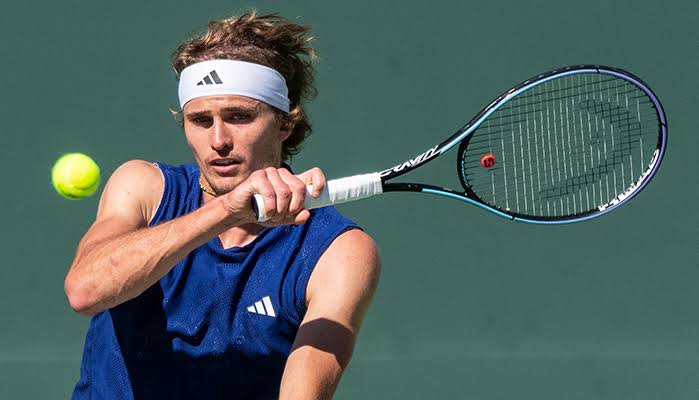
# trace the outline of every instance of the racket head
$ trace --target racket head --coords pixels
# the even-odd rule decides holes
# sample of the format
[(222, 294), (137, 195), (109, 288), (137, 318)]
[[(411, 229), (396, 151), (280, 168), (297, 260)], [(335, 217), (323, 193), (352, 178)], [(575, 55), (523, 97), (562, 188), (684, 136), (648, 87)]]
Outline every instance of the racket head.
[(661, 104), (657, 97), (641, 79), (623, 70), (595, 65), (582, 65), (557, 69), (526, 80), (494, 100), (443, 146), (447, 149), (458, 142), (457, 172), (467, 200), (499, 215), (525, 222), (548, 224), (577, 222), (603, 215), (629, 201), (643, 189), (656, 173), (664, 155), (667, 144), (667, 120)]

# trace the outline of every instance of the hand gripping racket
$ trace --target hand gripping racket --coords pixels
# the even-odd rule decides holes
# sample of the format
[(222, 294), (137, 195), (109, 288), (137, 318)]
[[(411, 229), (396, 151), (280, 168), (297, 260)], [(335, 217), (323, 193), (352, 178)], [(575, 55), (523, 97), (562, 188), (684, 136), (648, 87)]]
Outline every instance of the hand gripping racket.
[[(657, 97), (641, 79), (621, 69), (592, 65), (582, 65), (562, 68), (541, 74), (523, 82), (496, 98), (461, 129), (441, 143), (402, 163), (380, 172), (330, 180), (319, 198), (306, 197), (305, 207), (309, 209), (362, 199), (386, 192), (418, 192), (447, 197), (475, 205), (502, 217), (528, 223), (551, 224), (578, 222), (605, 214), (627, 202), (645, 187), (658, 170), (667, 145), (667, 121), (662, 107)], [(391, 182), (396, 178), (428, 163), (457, 145), (456, 170), (462, 189), (452, 189), (418, 183)], [(262, 197), (255, 194), (254, 205), (256, 210), (262, 210)], [(267, 218), (257, 212), (260, 222)]]

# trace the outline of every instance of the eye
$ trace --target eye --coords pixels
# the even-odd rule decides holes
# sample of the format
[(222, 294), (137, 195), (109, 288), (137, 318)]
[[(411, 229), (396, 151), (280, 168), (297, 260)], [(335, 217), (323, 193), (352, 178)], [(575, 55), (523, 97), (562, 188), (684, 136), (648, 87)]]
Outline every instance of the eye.
[(226, 122), (237, 124), (244, 123), (248, 123), (252, 122), (255, 118), (255, 114), (246, 112), (236, 112), (226, 115), (225, 118)]
[(210, 126), (212, 123), (212, 118), (207, 116), (196, 116), (189, 119), (190, 122), (196, 125), (203, 126)]

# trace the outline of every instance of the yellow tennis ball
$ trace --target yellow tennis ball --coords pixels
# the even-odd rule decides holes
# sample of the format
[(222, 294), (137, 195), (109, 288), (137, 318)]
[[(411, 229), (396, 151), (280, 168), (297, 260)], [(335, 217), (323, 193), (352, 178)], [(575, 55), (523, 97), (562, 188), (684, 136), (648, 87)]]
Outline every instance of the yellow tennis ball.
[(62, 196), (69, 199), (80, 199), (94, 194), (98, 187), (100, 182), (100, 173), (99, 166), (89, 156), (79, 153), (70, 153), (62, 156), (57, 160), (51, 171), (53, 185), (57, 192)]

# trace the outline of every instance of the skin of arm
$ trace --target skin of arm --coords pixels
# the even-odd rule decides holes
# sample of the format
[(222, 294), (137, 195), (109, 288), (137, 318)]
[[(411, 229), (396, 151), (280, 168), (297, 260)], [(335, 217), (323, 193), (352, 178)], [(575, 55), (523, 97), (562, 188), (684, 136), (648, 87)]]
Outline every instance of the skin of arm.
[(317, 168), (295, 177), (285, 177), (291, 184), (284, 183), (275, 168), (256, 171), (233, 191), (209, 201), (191, 213), (152, 227), (147, 226), (155, 212), (163, 192), (163, 176), (157, 167), (145, 161), (132, 160), (119, 167), (109, 180), (101, 197), (96, 219), (79, 244), (76, 255), (65, 280), (65, 290), (72, 308), (80, 314), (92, 315), (138, 296), (164, 276), (181, 259), (194, 249), (227, 230), (256, 222), (250, 204), (253, 193), (263, 193), (268, 214), (274, 215), (265, 225), (279, 225), (304, 222), (310, 215), (302, 206), (305, 187), (301, 179), (312, 179), (321, 188), (325, 179)]
[(298, 332), (284, 371), (280, 389), (280, 400), (313, 399), (320, 400), (331, 399), (343, 372), (349, 362), (362, 321), (378, 284), (380, 272), (380, 261), (376, 245), (369, 235), (356, 229), (345, 232), (337, 238), (320, 258), (309, 280), (306, 293), (307, 311)]
[(141, 160), (132, 160), (117, 169), (108, 182), (100, 200), (96, 220), (80, 242), (73, 262), (65, 280), (65, 290), (72, 308), (78, 313), (91, 315), (124, 302), (139, 295), (168, 272), (176, 262), (193, 249), (209, 240), (230, 223), (225, 207), (219, 202), (212, 202), (192, 213), (157, 226), (148, 228), (147, 224), (152, 217), (163, 193), (163, 176), (156, 166)]

